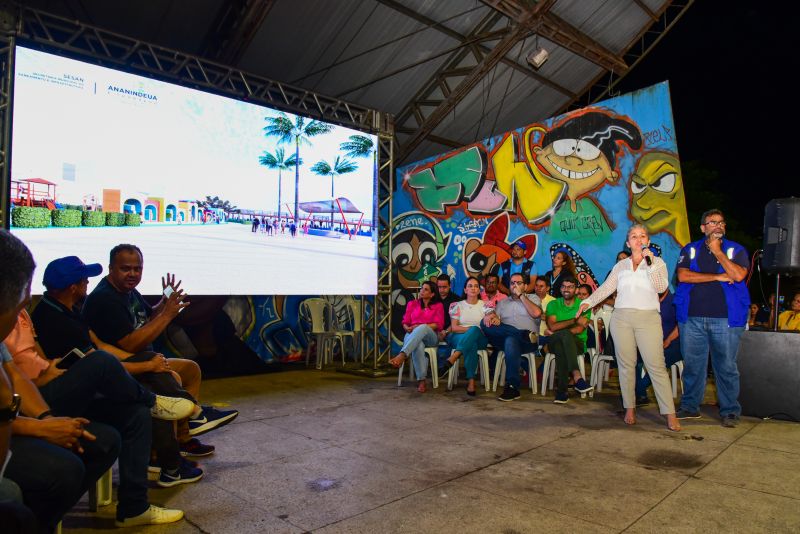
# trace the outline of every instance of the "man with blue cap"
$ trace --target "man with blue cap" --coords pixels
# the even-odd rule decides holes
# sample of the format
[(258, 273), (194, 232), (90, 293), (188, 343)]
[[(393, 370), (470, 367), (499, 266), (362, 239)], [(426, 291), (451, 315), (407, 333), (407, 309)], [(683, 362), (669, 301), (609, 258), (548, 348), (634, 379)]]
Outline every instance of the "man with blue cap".
[(119, 456), (120, 485), (118, 493), (117, 526), (130, 526), (173, 522), (183, 518), (183, 511), (166, 509), (149, 504), (147, 498), (147, 470), (152, 442), (152, 429), (151, 416), (161, 420), (170, 421), (185, 417), (194, 411), (195, 405), (192, 401), (184, 398), (155, 395), (142, 387), (125, 369), (116, 356), (102, 350), (96, 350), (88, 328), (84, 326), (74, 307), (86, 296), (89, 277), (101, 275), (101, 264), (85, 265), (76, 255), (53, 260), (45, 269), (43, 282), (47, 290), (33, 314), (33, 319), (44, 354), (62, 356), (73, 349), (77, 349), (86, 355), (64, 371), (52, 364), (34, 379), (44, 399), (56, 414), (87, 418), (113, 426), (121, 436), (121, 448)]
[(523, 240), (518, 240), (511, 246), (511, 258), (501, 264), (498, 273), (500, 280), (500, 291), (510, 296), (510, 279), (513, 274), (521, 273), (526, 284), (524, 293), (532, 293), (536, 278), (535, 261), (526, 258), (527, 246)]

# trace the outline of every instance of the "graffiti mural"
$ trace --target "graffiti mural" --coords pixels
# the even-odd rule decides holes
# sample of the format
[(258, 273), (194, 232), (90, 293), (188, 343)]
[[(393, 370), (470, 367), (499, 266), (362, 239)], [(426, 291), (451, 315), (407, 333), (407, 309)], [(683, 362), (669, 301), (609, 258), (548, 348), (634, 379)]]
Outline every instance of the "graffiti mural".
[[(169, 326), (157, 349), (169, 356), (188, 358), (198, 361), (206, 374), (210, 376), (247, 374), (267, 370), (269, 365), (305, 361), (305, 353), (312, 341), (310, 319), (303, 312), (302, 303), (310, 296), (245, 296), (217, 297), (203, 296), (192, 298), (192, 305)], [(360, 315), (361, 304), (359, 299), (351, 296), (324, 296), (333, 306), (338, 327), (344, 330), (351, 330), (363, 323), (355, 316)], [(372, 309), (371, 301), (365, 300), (364, 314), (368, 319)], [(313, 345), (311, 359), (315, 358)]]
[(401, 316), (407, 301), (413, 297), (421, 281), (446, 273), (457, 291), (469, 275), (481, 277), (498, 271), (499, 265), (510, 258), (510, 245), (520, 239), (526, 243), (526, 258), (534, 262), (534, 272), (541, 275), (550, 269), (553, 254), (564, 250), (575, 262), (581, 283), (598, 286), (614, 264), (616, 255), (624, 246), (626, 229), (636, 221), (648, 227), (653, 244), (670, 266), (675, 264), (680, 247), (689, 241), (684, 193), (667, 82), (614, 98), (593, 106), (511, 131), (478, 143), (399, 168), (393, 204), (393, 290), (395, 318), (392, 329), (396, 337), (402, 337)]

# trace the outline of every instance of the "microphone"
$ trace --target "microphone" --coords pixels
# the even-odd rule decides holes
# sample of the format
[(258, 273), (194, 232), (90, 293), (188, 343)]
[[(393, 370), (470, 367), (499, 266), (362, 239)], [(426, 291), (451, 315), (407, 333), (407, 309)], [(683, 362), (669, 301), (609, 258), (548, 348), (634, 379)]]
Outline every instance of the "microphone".
[[(652, 260), (651, 260), (650, 256), (644, 256), (647, 266), (652, 266)], [(647, 251), (649, 247), (645, 245), (642, 245), (641, 249), (643, 253), (646, 249)]]

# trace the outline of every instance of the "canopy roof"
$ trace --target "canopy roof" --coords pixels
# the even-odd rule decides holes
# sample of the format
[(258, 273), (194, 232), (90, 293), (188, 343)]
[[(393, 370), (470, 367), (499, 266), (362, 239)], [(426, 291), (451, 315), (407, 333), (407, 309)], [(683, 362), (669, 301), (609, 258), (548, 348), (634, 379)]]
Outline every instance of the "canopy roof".
[(308, 213), (328, 213), (341, 210), (344, 213), (363, 213), (348, 199), (344, 197), (339, 197), (336, 199), (325, 200), (309, 202), (303, 202), (299, 203), (299, 208)]
[[(607, 97), (617, 82), (634, 67), (687, 10), (694, 0), (357, 0), (172, 0), (168, 2), (142, 2), (138, 0), (27, 0), (21, 4), (156, 45), (214, 61), (257, 75), (394, 115), (397, 146), (394, 152), (397, 164), (408, 163), (562, 113)], [(540, 47), (546, 50), (549, 58), (537, 68), (527, 61)]]

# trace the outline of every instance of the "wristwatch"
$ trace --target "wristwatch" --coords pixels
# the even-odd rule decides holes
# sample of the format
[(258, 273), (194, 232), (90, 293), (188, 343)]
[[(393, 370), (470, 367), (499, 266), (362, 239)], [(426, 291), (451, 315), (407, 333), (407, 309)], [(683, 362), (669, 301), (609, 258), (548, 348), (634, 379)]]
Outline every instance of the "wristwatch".
[(11, 402), (9, 406), (4, 408), (0, 408), (0, 423), (14, 421), (17, 417), (19, 413), (21, 405), (21, 396), (18, 394), (13, 394)]

